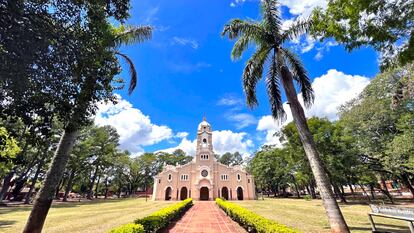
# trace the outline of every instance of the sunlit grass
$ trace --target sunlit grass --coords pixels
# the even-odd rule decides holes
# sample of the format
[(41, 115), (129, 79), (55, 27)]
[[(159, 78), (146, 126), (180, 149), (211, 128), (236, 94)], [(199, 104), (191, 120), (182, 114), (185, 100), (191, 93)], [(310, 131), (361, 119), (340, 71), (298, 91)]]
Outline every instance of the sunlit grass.
[[(61, 233), (78, 232), (88, 233), (107, 232), (108, 230), (120, 225), (131, 222), (137, 218), (148, 215), (153, 212), (166, 206), (172, 204), (172, 202), (158, 201), (157, 202), (151, 201), (145, 202), (145, 199), (138, 199), (127, 199), (85, 202), (80, 203), (76, 202), (66, 203), (60, 203), (52, 206), (50, 210), (43, 229), (45, 233), (57, 232)], [(22, 207), (0, 207), (0, 232), (14, 233), (22, 231), (26, 222), (32, 206), (24, 206)]]
[[(301, 199), (264, 199), (266, 200), (248, 201), (238, 201), (236, 203), (265, 217), (286, 225), (290, 226), (307, 233), (315, 233), (330, 232), (328, 223), (323, 206), (320, 200), (312, 200), (308, 201)], [(340, 205), (341, 209), (350, 228), (351, 232), (360, 233), (368, 233), (372, 232), (367, 213), (369, 213), (370, 209), (368, 205), (356, 204), (348, 204), (346, 205)], [(374, 220), (377, 224), (378, 230), (386, 230), (389, 232), (409, 232), (407, 222), (394, 220), (383, 218), (374, 218)]]

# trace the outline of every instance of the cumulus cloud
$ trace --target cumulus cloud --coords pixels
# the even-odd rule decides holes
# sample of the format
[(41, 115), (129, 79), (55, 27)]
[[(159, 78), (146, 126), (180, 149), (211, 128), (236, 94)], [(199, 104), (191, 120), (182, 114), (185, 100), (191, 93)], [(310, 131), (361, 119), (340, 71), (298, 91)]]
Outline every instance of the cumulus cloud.
[(121, 97), (122, 96), (117, 95), (118, 100), (119, 100), (117, 104), (107, 103), (103, 103), (99, 104), (97, 113), (95, 119), (95, 123), (100, 126), (109, 125), (115, 127), (120, 136), (120, 145), (121, 149), (126, 149), (135, 154), (144, 152), (142, 146), (152, 145), (162, 141), (173, 137), (173, 132), (168, 126), (155, 124), (151, 122), (150, 117), (145, 115), (138, 109), (133, 107), (131, 103)]
[(218, 105), (231, 106), (241, 105), (243, 103), (241, 99), (231, 94), (228, 94), (223, 97), (217, 102)]
[(231, 113), (233, 114), (229, 114), (228, 119), (231, 121), (233, 121), (237, 129), (241, 129), (257, 123), (257, 120), (253, 115), (245, 113)]
[[(213, 148), (215, 153), (219, 154), (223, 154), (227, 152), (231, 152), (233, 153), (237, 151), (241, 153), (245, 157), (250, 155), (254, 146), (254, 144), (252, 140), (248, 138), (248, 134), (245, 132), (234, 132), (230, 130), (219, 130), (217, 131), (213, 131)], [(186, 135), (181, 141), (178, 146), (161, 150), (161, 151), (170, 152), (170, 153), (177, 149), (181, 149), (191, 156), (194, 156), (196, 151), (196, 139), (192, 140), (188, 139)]]
[[(307, 117), (317, 116), (318, 117), (325, 117), (331, 120), (335, 120), (339, 117), (337, 115), (338, 107), (357, 96), (369, 84), (370, 80), (366, 77), (358, 75), (348, 75), (334, 69), (330, 69), (327, 73), (319, 77), (315, 78), (312, 84), (315, 94), (315, 101), (310, 109), (305, 109), (305, 113)], [(272, 136), (281, 129), (280, 128), (293, 120), (289, 106), (285, 102), (283, 106), (287, 115), (286, 121), (281, 125), (274, 121), (271, 115), (264, 116), (258, 121), (257, 130), (260, 131), (265, 132), (266, 136), (265, 140), (265, 144), (273, 144), (280, 145), (279, 138)], [(298, 94), (299, 98), (302, 105), (303, 105), (301, 94)]]
[(194, 49), (197, 49), (199, 46), (198, 42), (195, 40), (190, 38), (186, 38), (178, 37), (174, 36), (171, 42), (172, 45), (174, 45), (189, 46)]

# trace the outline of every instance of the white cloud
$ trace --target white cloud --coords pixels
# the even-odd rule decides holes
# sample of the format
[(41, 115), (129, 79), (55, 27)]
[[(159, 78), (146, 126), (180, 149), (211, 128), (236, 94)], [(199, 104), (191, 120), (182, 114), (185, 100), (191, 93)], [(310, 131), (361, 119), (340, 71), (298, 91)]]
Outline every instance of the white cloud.
[(327, 0), (305, 0), (307, 1), (301, 0), (280, 0), (280, 4), (289, 8), (289, 12), (293, 15), (299, 15), (303, 17), (308, 17), (314, 8), (319, 7), (326, 8), (327, 4)]
[[(227, 152), (231, 152), (233, 153), (237, 151), (241, 153), (245, 157), (250, 155), (254, 146), (253, 141), (248, 138), (248, 134), (245, 132), (234, 132), (230, 130), (219, 130), (217, 131), (213, 131), (213, 148), (215, 153), (219, 154), (223, 154)], [(185, 136), (181, 141), (178, 146), (161, 150), (161, 151), (172, 152), (177, 149), (181, 149), (189, 155), (194, 156), (196, 149), (196, 139), (190, 140)]]
[[(358, 75), (348, 75), (334, 69), (329, 69), (327, 73), (319, 77), (315, 78), (312, 84), (315, 94), (315, 101), (310, 109), (305, 109), (305, 113), (307, 117), (317, 116), (318, 117), (325, 117), (331, 120), (335, 120), (339, 117), (337, 115), (338, 107), (357, 96), (369, 84), (370, 80), (366, 77)], [(280, 145), (278, 138), (273, 136), (280, 128), (293, 120), (290, 109), (285, 102), (283, 106), (287, 115), (287, 118), (283, 125), (278, 125), (270, 115), (263, 116), (258, 122), (257, 129), (259, 131), (264, 131), (266, 134), (265, 144), (273, 144)], [(303, 105), (301, 94), (298, 94), (300, 101)]]
[(161, 141), (169, 139), (173, 137), (173, 132), (168, 126), (158, 125), (151, 122), (150, 117), (145, 115), (138, 109), (133, 107), (131, 103), (121, 98), (118, 94), (117, 97), (119, 99), (118, 104), (106, 103), (99, 104), (97, 113), (95, 119), (95, 123), (100, 126), (105, 125), (110, 125), (116, 128), (120, 136), (120, 145), (121, 149), (126, 149), (133, 153), (142, 153), (143, 150), (142, 146), (146, 146), (155, 144)]
[(186, 38), (178, 37), (174, 36), (171, 42), (172, 45), (174, 45), (189, 46), (194, 49), (197, 49), (199, 46), (198, 42), (195, 40), (190, 38)]
[(223, 97), (216, 103), (219, 105), (230, 106), (241, 105), (243, 103), (241, 99), (233, 95), (229, 94), (228, 94)]
[(204, 62), (191, 63), (185, 62), (178, 62), (174, 63), (170, 63), (168, 64), (170, 69), (175, 72), (186, 73), (190, 73), (201, 70), (202, 69), (211, 67), (211, 64)]
[(152, 23), (152, 22), (157, 20), (158, 18), (156, 16), (159, 10), (159, 9), (158, 5), (157, 7), (150, 8), (146, 13), (145, 11), (145, 19), (143, 20), (143, 24), (147, 24)]
[(235, 122), (235, 125), (237, 129), (241, 129), (251, 125), (253, 125), (257, 123), (257, 120), (253, 115), (245, 113), (233, 113), (228, 116), (228, 119)]

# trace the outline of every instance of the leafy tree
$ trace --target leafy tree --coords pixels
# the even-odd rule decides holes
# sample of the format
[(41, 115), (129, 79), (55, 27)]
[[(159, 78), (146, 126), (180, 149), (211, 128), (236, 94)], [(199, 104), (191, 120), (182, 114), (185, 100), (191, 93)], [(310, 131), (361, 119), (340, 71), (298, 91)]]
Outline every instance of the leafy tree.
[(312, 17), (313, 21), (312, 34), (315, 36), (325, 38), (333, 37), (338, 42), (344, 44), (347, 49), (352, 50), (367, 45), (382, 53), (382, 68), (397, 64), (404, 65), (414, 60), (414, 14), (413, 1), (387, 1), (383, 0), (377, 1), (355, 0), (330, 0), (326, 9), (319, 8), (313, 11)]
[(242, 155), (238, 152), (230, 153), (231, 152), (227, 152), (220, 156), (219, 155), (218, 161), (223, 164), (232, 166), (237, 165), (242, 165), (243, 163), (243, 159)]
[[(48, 69), (44, 76), (37, 76), (37, 80), (53, 80), (54, 82), (44, 82), (44, 90), (58, 90), (55, 94), (55, 98), (51, 98), (55, 113), (60, 121), (64, 124), (64, 131), (45, 179), (44, 183), (37, 196), (26, 226), (24, 232), (40, 232), (51, 204), (53, 195), (60, 182), (68, 159), (79, 129), (88, 122), (95, 111), (97, 103), (101, 101), (111, 101), (115, 100), (112, 91), (118, 87), (119, 81), (113, 78), (120, 73), (118, 57), (125, 59), (131, 71), (130, 93), (135, 87), (137, 76), (131, 60), (119, 51), (120, 45), (136, 42), (141, 42), (151, 37), (151, 28), (146, 26), (140, 27), (123, 27), (115, 28), (109, 23), (109, 19), (123, 23), (128, 16), (129, 5), (128, 1), (113, 0), (104, 2), (73, 2), (49, 1), (40, 3), (53, 20), (51, 25), (55, 25), (63, 29), (58, 31), (58, 38), (70, 38), (63, 43), (55, 43), (51, 41), (48, 45), (48, 51), (55, 51), (51, 45), (55, 45), (57, 51), (69, 52), (69, 56), (55, 56), (57, 62), (50, 62), (50, 66), (54, 67), (54, 70)], [(24, 10), (30, 6), (32, 2), (24, 2), (19, 6)], [(60, 72), (65, 72), (65, 76), (60, 76)], [(52, 4), (54, 11), (49, 10)], [(59, 71), (57, 76), (53, 71)], [(12, 6), (6, 6), (7, 10)], [(1, 87), (10, 88), (5, 85)]]
[(3, 177), (7, 172), (13, 166), (12, 161), (20, 151), (20, 149), (16, 141), (13, 137), (10, 137), (7, 131), (4, 127), (0, 127), (0, 177)]
[(176, 166), (177, 165), (183, 165), (191, 161), (192, 161), (193, 157), (191, 156), (186, 155), (186, 154), (183, 150), (179, 149), (177, 149), (171, 153), (163, 152), (157, 152), (156, 155), (158, 159), (160, 164), (172, 165)]
[(226, 35), (231, 39), (237, 39), (232, 51), (232, 58), (236, 59), (240, 58), (243, 52), (246, 51), (249, 45), (254, 43), (256, 47), (255, 51), (252, 56), (247, 62), (242, 75), (243, 85), (247, 103), (251, 107), (257, 106), (258, 102), (256, 96), (256, 88), (258, 81), (262, 78), (265, 66), (267, 68), (266, 83), (272, 114), (275, 119), (285, 119), (285, 114), (282, 103), (280, 84), (281, 82), (288, 100), (294, 121), (298, 130), (304, 149), (309, 161), (326, 210), (331, 227), (333, 232), (349, 232), (349, 231), (340, 209), (333, 195), (328, 177), (325, 171), (320, 157), (317, 151), (311, 134), (308, 127), (303, 109), (298, 99), (294, 83), (295, 80), (300, 88), (303, 100), (306, 106), (310, 106), (313, 102), (314, 96), (310, 80), (304, 67), (298, 57), (289, 49), (282, 45), (289, 40), (306, 31), (309, 25), (307, 22), (298, 21), (293, 23), (287, 30), (282, 30), (281, 16), (277, 0), (263, 0), (261, 4), (262, 21), (258, 22), (249, 20), (245, 21), (238, 19), (231, 20), (224, 28), (222, 35)]
[[(412, 65), (408, 65), (381, 73), (374, 79), (370, 83), (359, 96), (342, 107), (340, 114), (340, 121), (344, 128), (346, 134), (355, 139), (353, 145), (358, 151), (360, 158), (370, 169), (375, 171), (379, 174), (381, 182), (384, 184), (387, 177), (399, 177), (414, 195), (414, 189), (409, 181), (412, 174), (412, 142), (407, 139), (412, 137), (414, 116), (412, 112), (414, 104), (413, 99), (406, 99), (394, 109), (390, 108), (392, 101), (389, 97), (399, 85), (399, 83), (403, 76), (413, 77)], [(383, 185), (385, 194), (391, 198), (385, 185)]]

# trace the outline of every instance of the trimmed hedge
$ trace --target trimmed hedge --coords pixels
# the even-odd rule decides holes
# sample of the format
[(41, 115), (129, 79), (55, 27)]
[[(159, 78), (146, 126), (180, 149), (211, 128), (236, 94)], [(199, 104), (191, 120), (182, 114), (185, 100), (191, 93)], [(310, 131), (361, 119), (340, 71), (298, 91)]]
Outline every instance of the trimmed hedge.
[(187, 199), (157, 211), (148, 216), (135, 220), (134, 223), (143, 226), (146, 232), (156, 232), (167, 227), (174, 220), (178, 219), (193, 205), (192, 198)]
[(228, 216), (245, 228), (249, 232), (256, 233), (297, 233), (300, 232), (294, 229), (265, 218), (236, 204), (229, 202), (223, 200), (217, 197), (216, 203)]
[(144, 227), (142, 225), (133, 223), (130, 223), (123, 225), (114, 229), (113, 229), (107, 233), (145, 233)]

